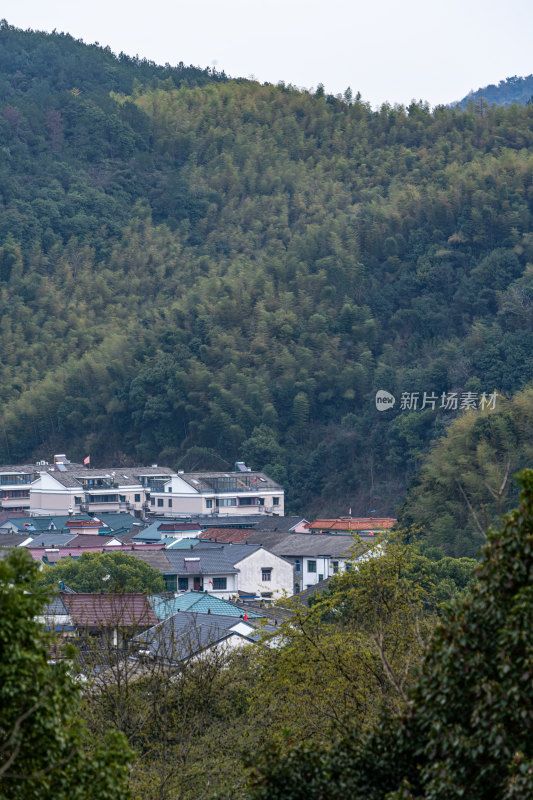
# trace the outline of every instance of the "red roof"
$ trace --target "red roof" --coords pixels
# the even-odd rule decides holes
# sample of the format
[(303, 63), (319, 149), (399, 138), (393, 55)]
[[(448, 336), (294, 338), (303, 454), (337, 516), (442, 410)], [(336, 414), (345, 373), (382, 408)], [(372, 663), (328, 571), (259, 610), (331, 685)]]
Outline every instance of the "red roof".
[(211, 540), (223, 543), (242, 543), (246, 541), (250, 535), (254, 532), (253, 529), (245, 529), (225, 528), (221, 527), (219, 528), (209, 528), (199, 534), (199, 538)]
[(84, 528), (89, 528), (93, 529), (102, 527), (102, 523), (100, 521), (88, 520), (67, 520), (65, 527)]
[(351, 532), (362, 531), (375, 531), (391, 529), (397, 521), (395, 518), (338, 518), (336, 519), (318, 519), (311, 523), (308, 523), (306, 527), (311, 531), (321, 530), (334, 531), (347, 531)]
[(156, 625), (158, 621), (145, 595), (136, 593), (113, 594), (61, 593), (61, 597), (76, 625), (93, 628), (106, 627), (128, 627), (132, 628), (149, 627)]

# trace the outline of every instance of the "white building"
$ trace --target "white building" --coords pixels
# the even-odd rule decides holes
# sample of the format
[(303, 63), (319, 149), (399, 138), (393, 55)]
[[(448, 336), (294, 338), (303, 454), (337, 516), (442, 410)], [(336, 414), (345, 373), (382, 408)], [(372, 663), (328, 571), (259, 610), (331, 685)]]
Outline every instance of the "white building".
[(10, 466), (0, 467), (0, 510), (38, 515), (73, 514), (83, 512), (112, 512), (129, 511), (140, 517), (152, 512), (158, 515), (171, 517), (245, 515), (284, 514), (284, 490), (262, 472), (192, 473), (177, 473), (166, 467), (153, 466), (133, 468), (115, 467), (94, 468), (70, 462), (64, 455), (56, 455), (53, 463), (40, 462), (34, 465)]
[(150, 495), (150, 510), (160, 515), (211, 515), (216, 516), (262, 514), (284, 515), (284, 490), (263, 472), (247, 472), (176, 473), (155, 486), (153, 480)]

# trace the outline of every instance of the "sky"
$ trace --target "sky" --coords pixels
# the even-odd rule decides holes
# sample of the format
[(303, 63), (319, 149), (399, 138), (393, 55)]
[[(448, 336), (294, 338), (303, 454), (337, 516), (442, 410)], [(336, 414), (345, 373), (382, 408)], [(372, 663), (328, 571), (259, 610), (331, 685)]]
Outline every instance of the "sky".
[(213, 67), (233, 77), (252, 77), (261, 82), (284, 83), (311, 90), (321, 83), (334, 95), (350, 87), (375, 108), (383, 102), (409, 104), (412, 99), (427, 101), (432, 106), (462, 99), (468, 92), (514, 75), (523, 76), (533, 73), (531, 34), (533, 23), (533, 2), (526, 0), (407, 0), (401, 3), (388, 0), (227, 0), (223, 2), (184, 0), (84, 0), (3, 0), (0, 13), (9, 24), (19, 28), (69, 33), (77, 39), (110, 47), (113, 52), (146, 58), (160, 64), (182, 62), (202, 67)]

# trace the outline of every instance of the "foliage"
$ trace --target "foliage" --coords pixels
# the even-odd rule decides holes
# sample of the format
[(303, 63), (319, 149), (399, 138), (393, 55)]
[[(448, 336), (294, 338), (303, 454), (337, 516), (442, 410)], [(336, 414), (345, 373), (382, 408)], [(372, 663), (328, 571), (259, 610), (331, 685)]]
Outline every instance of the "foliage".
[(533, 75), (529, 75), (524, 77), (513, 76), (500, 81), (497, 85), (491, 84), (470, 93), (458, 104), (464, 107), (471, 103), (477, 113), (485, 113), (488, 106), (495, 104), (507, 107), (514, 103), (518, 103), (525, 104), (531, 101), (533, 94)]
[(532, 744), (533, 704), (531, 669), (533, 654), (532, 628), (533, 588), (533, 470), (526, 470), (521, 474), (522, 488), (519, 508), (508, 515), (504, 529), (490, 534), (476, 578), (463, 601), (451, 609), (433, 636), (419, 677), (412, 690), (410, 705), (400, 716), (384, 718), (369, 736), (360, 738), (355, 730), (335, 747), (294, 749), (282, 757), (272, 749), (266, 752), (252, 781), (251, 798), (320, 798), (345, 794), (357, 800), (440, 800), (464, 796), (476, 800), (503, 800), (533, 794)]
[(125, 553), (117, 552), (96, 553), (92, 552), (85, 552), (78, 558), (62, 559), (57, 565), (44, 568), (38, 578), (38, 583), (43, 586), (57, 586), (61, 581), (76, 592), (99, 592), (103, 591), (112, 593), (129, 592), (152, 594), (165, 591), (165, 586), (161, 573), (139, 559)]
[[(409, 412), (400, 408), (401, 392), (429, 393), (499, 391), (507, 396), (520, 391), (533, 375), (531, 316), (533, 106), (429, 110), (424, 103), (373, 109), (360, 100), (255, 83), (184, 67), (159, 67), (60, 35), (18, 31), (3, 23), (0, 32), (0, 143), (5, 160), (0, 183), (0, 334), (2, 342), (0, 460), (8, 464), (65, 450), (80, 461), (90, 449), (93, 462), (192, 464), (204, 452), (207, 464), (231, 465), (246, 452), (255, 468), (269, 467), (287, 485), (288, 511), (367, 514), (369, 507), (388, 515), (419, 467), (419, 457), (461, 412), (435, 407)], [(394, 393), (398, 403), (384, 414), (375, 410), (374, 395), (381, 387)], [(473, 555), (479, 542), (475, 531), (467, 527), (468, 547), (461, 551)]]
[(446, 435), (434, 443), (422, 466), (418, 479), (409, 492), (403, 513), (403, 522), (414, 522), (422, 526), (426, 534), (425, 540), (428, 546), (436, 546), (449, 555), (474, 555), (484, 541), (490, 526), (501, 524), (502, 516), (517, 502), (517, 490), (512, 478), (515, 472), (531, 463), (533, 456), (533, 389), (526, 389), (508, 401), (501, 397), (499, 407), (493, 412), (477, 412), (465, 414), (446, 429)]
[(289, 736), (292, 742), (327, 742), (349, 735), (354, 725), (360, 733), (372, 729), (385, 708), (394, 714), (405, 707), (409, 687), (423, 654), (426, 641), (433, 629), (442, 603), (461, 593), (467, 585), (476, 562), (464, 559), (454, 565), (452, 558), (435, 563), (420, 555), (416, 544), (404, 542), (401, 534), (389, 537), (385, 549), (379, 543), (350, 570), (333, 578), (329, 589), (321, 593), (309, 608), (297, 599), (288, 603), (295, 615), (280, 629), (278, 647), (260, 649), (255, 653), (258, 681), (251, 711), (258, 724), (266, 728), (266, 740), (280, 742)]
[(109, 645), (104, 650), (99, 646), (85, 654), (81, 666), (88, 678), (84, 709), (84, 717), (96, 741), (102, 741), (110, 728), (125, 734), (133, 753), (128, 783), (133, 797), (148, 800), (173, 800), (178, 797), (188, 800), (216, 791), (236, 791), (244, 784), (245, 774), (239, 758), (244, 745), (251, 746), (258, 736), (258, 730), (248, 715), (253, 678), (246, 654), (232, 654), (216, 648), (199, 659), (180, 663), (171, 668), (157, 660), (144, 660), (140, 663), (137, 651), (131, 645), (118, 652)]
[(43, 632), (37, 618), (42, 611), (47, 596), (41, 591), (34, 591), (34, 581), (37, 568), (26, 551), (15, 551), (0, 560), (0, 611), (2, 622), (0, 630), (0, 795), (4, 798), (21, 798), (40, 800), (44, 797), (104, 800), (104, 798), (127, 798), (126, 784), (129, 752), (121, 735), (110, 733), (97, 748), (90, 742), (87, 730), (79, 718), (79, 689), (73, 681), (67, 664), (49, 661), (51, 638)]

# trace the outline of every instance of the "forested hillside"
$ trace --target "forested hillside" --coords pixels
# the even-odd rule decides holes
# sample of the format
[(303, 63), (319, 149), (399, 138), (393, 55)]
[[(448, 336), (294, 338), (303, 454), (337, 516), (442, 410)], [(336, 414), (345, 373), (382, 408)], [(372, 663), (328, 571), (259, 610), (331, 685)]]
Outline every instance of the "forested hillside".
[(483, 104), (493, 105), (494, 104), (507, 107), (514, 103), (523, 104), (529, 103), (533, 96), (533, 75), (529, 75), (525, 77), (512, 76), (498, 82), (498, 84), (490, 84), (484, 87), (471, 92), (464, 98), (460, 101), (459, 105), (464, 108), (470, 103), (478, 104), (478, 108), (483, 108)]
[[(393, 513), (428, 446), (462, 410), (421, 407), (423, 393), (516, 393), (533, 375), (533, 230), (533, 107), (465, 109), (384, 106), (376, 112), (347, 90), (343, 98), (245, 81), (186, 67), (160, 67), (54, 34), (22, 33), (4, 24), (0, 30), (0, 195), (0, 322), (2, 338), (0, 460), (12, 462), (60, 451), (78, 460), (90, 452), (92, 463), (153, 461), (187, 469), (230, 468), (237, 457), (268, 471), (287, 486), (288, 510), (304, 513)], [(374, 397), (381, 388), (398, 398), (392, 410), (377, 412)], [(401, 409), (401, 392), (421, 393), (417, 409)]]

